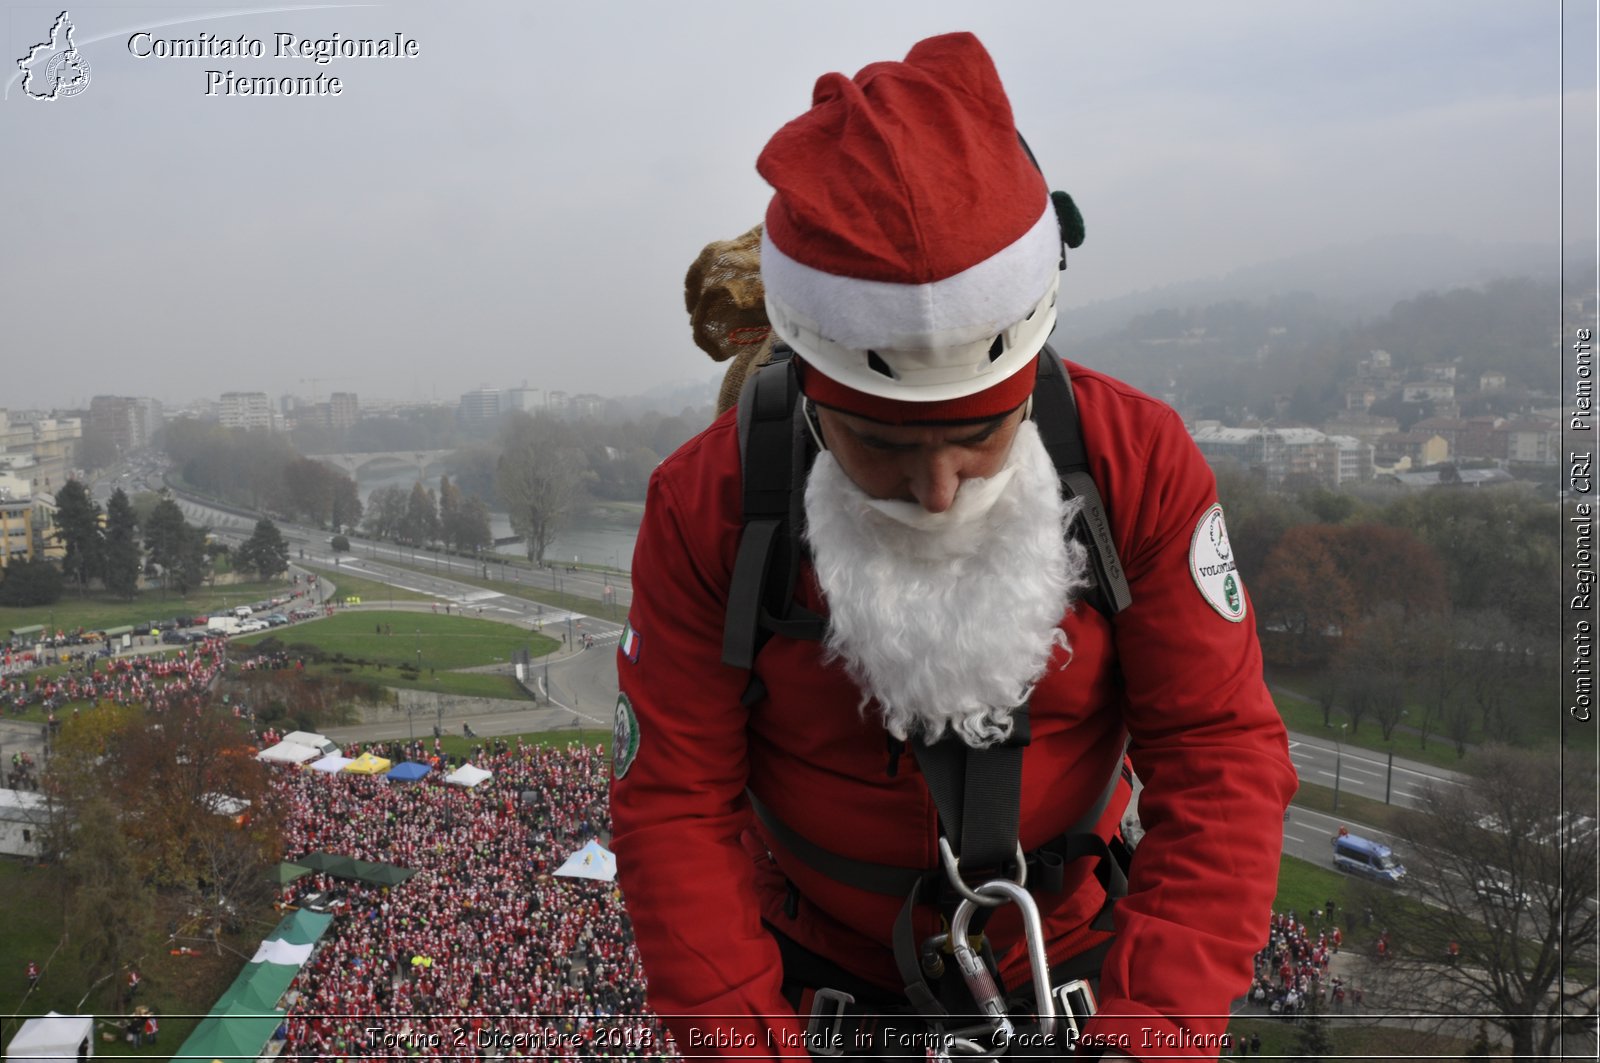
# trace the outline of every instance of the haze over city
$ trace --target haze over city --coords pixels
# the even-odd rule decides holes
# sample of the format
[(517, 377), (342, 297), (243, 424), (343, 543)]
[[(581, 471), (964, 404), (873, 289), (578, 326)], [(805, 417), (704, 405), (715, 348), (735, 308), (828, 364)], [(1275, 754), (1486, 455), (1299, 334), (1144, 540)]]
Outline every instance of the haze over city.
[[(1441, 249), (1417, 284), (1475, 283), (1541, 263), (1555, 271), (1564, 245), (1594, 246), (1594, 10), (1592, 5), (1434, 2), (1293, 7), (1257, 2), (1109, 5), (1017, 3), (982, 11), (955, 3), (527, 6), (483, 1), (446, 6), (423, 4), (71, 8), (74, 41), (93, 73), (81, 94), (44, 103), (27, 97), (15, 61), (48, 36), (58, 9), (10, 5), (1, 30), (8, 66), (0, 124), (10, 163), (0, 174), (5, 379), (0, 407), (85, 407), (93, 394), (153, 395), (172, 405), (242, 390), (399, 399), (452, 398), (479, 385), (624, 395), (709, 379), (716, 370), (690, 340), (681, 294), (684, 269), (705, 242), (736, 235), (761, 218), (769, 193), (753, 162), (769, 135), (806, 107), (817, 76), (901, 56), (921, 36), (971, 28), (992, 51), (1022, 128), (1051, 183), (1077, 197), (1090, 234), (1066, 276), (1064, 334), (1084, 308), (1126, 295), (1342, 246), (1381, 274), (1399, 239)], [(276, 35), (414, 40), (413, 58), (273, 58)], [(239, 77), (339, 77), (340, 95), (254, 98), (223, 94), (211, 69)], [(152, 42), (196, 39), (261, 39), (265, 56), (161, 57)]]

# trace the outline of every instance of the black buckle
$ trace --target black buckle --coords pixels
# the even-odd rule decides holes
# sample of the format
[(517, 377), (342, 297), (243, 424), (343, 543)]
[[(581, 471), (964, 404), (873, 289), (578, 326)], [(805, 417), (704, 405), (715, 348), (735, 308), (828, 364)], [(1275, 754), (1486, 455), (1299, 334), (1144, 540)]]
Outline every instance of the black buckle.
[[(808, 1050), (814, 1055), (829, 1057), (843, 1055), (844, 1039), (841, 1032), (847, 1006), (855, 1002), (855, 996), (843, 991), (825, 987), (817, 989), (814, 993), (805, 1035)], [(825, 1027), (830, 1011), (832, 1018), (831, 1028)]]

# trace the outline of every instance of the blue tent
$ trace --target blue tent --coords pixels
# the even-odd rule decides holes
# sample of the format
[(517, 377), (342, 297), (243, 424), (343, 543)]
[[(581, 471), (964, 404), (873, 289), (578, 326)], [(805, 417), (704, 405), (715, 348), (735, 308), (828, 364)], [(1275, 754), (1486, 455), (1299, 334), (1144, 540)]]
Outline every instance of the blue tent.
[(424, 763), (412, 761), (406, 761), (397, 765), (386, 774), (386, 778), (397, 781), (415, 781), (427, 775), (432, 769), (431, 765)]

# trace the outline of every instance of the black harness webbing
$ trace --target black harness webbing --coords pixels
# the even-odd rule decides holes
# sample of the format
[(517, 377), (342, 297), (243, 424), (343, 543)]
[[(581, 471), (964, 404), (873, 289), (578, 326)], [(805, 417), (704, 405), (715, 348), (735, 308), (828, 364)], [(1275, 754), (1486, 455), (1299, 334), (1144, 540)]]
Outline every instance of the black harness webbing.
[[(816, 449), (803, 416), (797, 416), (799, 387), (792, 351), (779, 345), (769, 363), (745, 382), (737, 412), (743, 484), (743, 530), (734, 564), (725, 620), (723, 662), (752, 673), (742, 701), (749, 708), (764, 698), (767, 689), (753, 668), (758, 653), (772, 635), (814, 641), (823, 638), (825, 620), (793, 599), (804, 550), (804, 486)], [(1014, 711), (1012, 739), (985, 749), (972, 749), (951, 735), (930, 744), (916, 739), (911, 745), (939, 813), (941, 836), (948, 840), (960, 866), (977, 871), (1016, 872), (1022, 757), (1029, 738), (1026, 704)], [(1094, 580), (1086, 600), (1110, 620), (1131, 603), (1131, 592), (1117, 555), (1105, 506), (1091, 476), (1069, 376), (1048, 345), (1040, 353), (1034, 392), (1034, 416), (1066, 497), (1082, 499), (1079, 516), (1068, 533), (1088, 547)], [(917, 904), (938, 903), (948, 919), (958, 899), (942, 865), (929, 871), (858, 861), (832, 852), (787, 828), (750, 792), (752, 809), (780, 845), (816, 871), (871, 892), (907, 896), (894, 930), (894, 949), (908, 1000), (932, 1017), (948, 1014), (924, 980), (912, 929), (912, 916)], [(1095, 927), (1108, 929), (1111, 902), (1126, 892), (1126, 876), (1104, 840), (1092, 833), (1122, 778), (1124, 757), (1120, 755), (1097, 802), (1069, 831), (1026, 856), (1030, 888), (1049, 893), (1062, 889), (1065, 864), (1082, 856), (1098, 856), (1096, 873), (1109, 896)], [(974, 925), (980, 929), (986, 912), (979, 912)]]

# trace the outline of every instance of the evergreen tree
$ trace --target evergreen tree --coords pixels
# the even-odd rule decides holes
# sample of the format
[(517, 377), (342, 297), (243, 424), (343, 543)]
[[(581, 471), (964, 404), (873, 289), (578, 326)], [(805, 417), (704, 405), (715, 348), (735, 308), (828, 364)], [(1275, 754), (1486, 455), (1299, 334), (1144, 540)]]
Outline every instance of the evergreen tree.
[(438, 523), (441, 537), (447, 547), (452, 546), (460, 547), (457, 536), (462, 509), (462, 495), (460, 490), (450, 482), (448, 475), (442, 475), (440, 479), (438, 498)]
[(290, 559), (290, 547), (273, 522), (267, 519), (257, 521), (251, 537), (239, 547), (236, 556), (239, 566), (246, 569), (254, 569), (263, 581), (287, 570)]
[(1326, 1058), (1332, 1058), (1336, 1053), (1327, 1025), (1318, 993), (1307, 993), (1302, 1017), (1296, 1034), (1293, 1059), (1298, 1063), (1321, 1063)]
[(100, 574), (102, 568), (103, 542), (100, 524), (101, 511), (84, 485), (75, 480), (69, 480), (57, 494), (56, 533), (66, 550), (62, 565), (63, 573), (77, 584), (81, 595), (85, 592), (89, 581)]
[(162, 570), (164, 574), (177, 568), (185, 545), (185, 530), (188, 526), (177, 503), (172, 498), (164, 498), (156, 505), (147, 524), (143, 528), (145, 546), (149, 562)]
[(3, 571), (3, 579), (0, 583), (0, 606), (28, 606), (53, 604), (60, 599), (63, 588), (63, 574), (49, 561), (14, 557)]
[(141, 550), (136, 537), (137, 531), (134, 511), (125, 493), (119, 488), (112, 493), (107, 506), (107, 521), (104, 540), (103, 579), (107, 590), (118, 597), (129, 601), (136, 595), (141, 564)]

